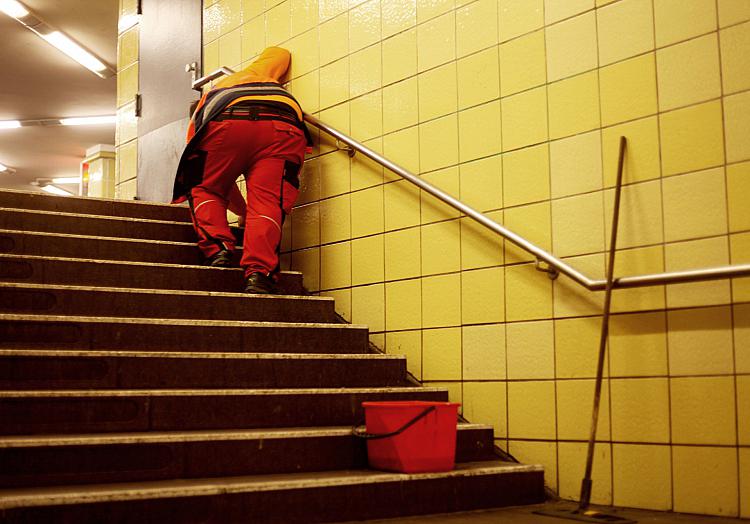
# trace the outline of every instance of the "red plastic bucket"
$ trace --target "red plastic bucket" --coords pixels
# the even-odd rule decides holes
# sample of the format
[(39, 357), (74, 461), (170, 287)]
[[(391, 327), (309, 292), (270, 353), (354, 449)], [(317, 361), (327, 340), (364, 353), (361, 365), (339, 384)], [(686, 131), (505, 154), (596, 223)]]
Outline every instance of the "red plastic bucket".
[(396, 431), (433, 406), (433, 409), (399, 434), (385, 438), (368, 440), (367, 444), (369, 465), (375, 469), (410, 473), (423, 472), (439, 472), (452, 470), (455, 462), (457, 415), (458, 403), (419, 401), (392, 401), (388, 402), (363, 402), (367, 433), (371, 435), (380, 435)]

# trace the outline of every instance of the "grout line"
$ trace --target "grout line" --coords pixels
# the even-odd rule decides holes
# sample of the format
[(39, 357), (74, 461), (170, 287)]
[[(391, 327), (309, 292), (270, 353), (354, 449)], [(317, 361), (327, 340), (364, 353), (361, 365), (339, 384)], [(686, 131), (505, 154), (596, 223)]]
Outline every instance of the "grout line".
[[(643, 446), (651, 446), (670, 447), (673, 445), (668, 442), (644, 441), (616, 440), (610, 439), (597, 439), (595, 443), (599, 444)], [(578, 439), (564, 439), (554, 440), (538, 438), (523, 438), (515, 437), (511, 440), (522, 442), (555, 443), (564, 443), (585, 444), (588, 440)], [(710, 444), (688, 443), (681, 443), (676, 445), (680, 447), (697, 448), (728, 448), (732, 449), (738, 447), (730, 444)], [(740, 445), (740, 449), (750, 449), (749, 445)]]
[[(550, 131), (551, 114), (550, 110), (547, 54), (547, 32), (546, 25), (541, 28), (542, 33), (545, 65), (544, 70), (544, 80), (546, 128), (545, 133), (547, 138), (546, 145), (547, 169), (547, 193), (551, 198), (552, 190), (551, 150)], [(558, 397), (557, 355), (556, 334), (556, 323), (552, 320), (553, 350), (554, 403), (555, 417), (555, 461), (557, 494), (559, 495), (560, 485), (559, 444), (560, 427)], [(550, 200), (548, 207), (549, 239), (550, 247), (554, 245), (552, 205)], [(550, 297), (553, 319), (555, 313), (554, 308), (556, 287), (553, 283), (550, 287)], [(546, 20), (546, 3), (542, 3), (542, 19)], [(506, 250), (504, 264), (508, 263)], [(507, 221), (505, 214), (502, 218)], [(505, 198), (502, 203), (505, 207)]]
[[(663, 144), (661, 128), (662, 119), (659, 113), (656, 120), (659, 145), (658, 149), (659, 161), (658, 167), (659, 171), (660, 199), (662, 226), (662, 267), (666, 269), (666, 233), (664, 203), (663, 151)], [(667, 377), (667, 397), (668, 431), (670, 458), (670, 511), (675, 509), (674, 449), (672, 442), (672, 422), (671, 381)], [(664, 319), (666, 371), (666, 376), (670, 377), (669, 342), (669, 335), (668, 295), (667, 286), (663, 286)], [(654, 73), (656, 91), (657, 113), (659, 106), (659, 72), (657, 55), (654, 51)], [(656, 14), (654, 5), (652, 0), (651, 4), (654, 46), (656, 46)]]
[[(507, 321), (508, 301), (508, 287), (504, 268), (503, 270), (503, 338), (502, 342), (504, 350), (505, 376), (504, 377), (505, 409), (505, 439), (506, 451), (512, 455), (510, 441), (510, 394), (508, 381), (509, 375), (508, 336), (508, 325)], [(500, 157), (501, 177), (501, 205), (505, 206), (506, 198), (505, 157), (501, 153)], [(502, 70), (500, 60), (500, 45), (498, 44), (496, 53), (498, 72), (498, 95), (500, 96), (502, 92)], [(505, 240), (500, 238), (500, 246), (502, 257), (501, 268), (507, 263), (507, 257)], [(502, 101), (501, 104), (501, 120), (500, 124), (501, 142), (501, 150), (503, 149), (502, 138)], [(498, 41), (500, 40), (499, 7), (498, 3)], [(505, 219), (504, 211), (503, 213), (503, 219)]]
[[(604, 175), (604, 155), (603, 138), (601, 130), (603, 110), (602, 101), (601, 68), (601, 60), (600, 53), (598, 8), (594, 12), (594, 23), (595, 39), (597, 47), (596, 58), (596, 70), (599, 119), (598, 123), (600, 128), (598, 140), (600, 145), (599, 157), (600, 181), (599, 179), (602, 211), (604, 255), (603, 268), (606, 276), (608, 251), (611, 240), (607, 227), (606, 198)], [(605, 342), (606, 370), (606, 378), (603, 377), (602, 389), (606, 388), (608, 406), (607, 421), (611, 438), (612, 418), (611, 365), (610, 356), (610, 338), (609, 333)], [(610, 498), (608, 503), (612, 504), (615, 498), (614, 457), (614, 448), (610, 442), (609, 446), (610, 486)], [(597, 433), (600, 418), (595, 429)], [(616, 257), (611, 263), (616, 267), (615, 263)], [(603, 318), (604, 312), (602, 312), (602, 326), (603, 330)], [(599, 417), (603, 415), (600, 408)]]
[[(681, 375), (677, 376), (661, 375), (621, 376), (617, 376), (607, 377), (607, 379), (615, 382), (652, 380), (676, 380), (680, 381), (684, 380), (703, 379), (724, 379), (734, 376), (728, 373), (726, 374), (698, 375)], [(591, 382), (595, 380), (594, 374), (585, 376), (575, 377), (545, 378), (525, 378), (502, 380), (496, 378), (488, 379), (470, 379), (466, 382), (485, 383), (494, 383), (499, 382), (516, 383), (539, 382)], [(418, 329), (411, 328), (402, 331), (380, 332), (374, 332), (374, 334), (411, 332)], [(434, 381), (456, 383), (461, 381), (458, 379), (450, 379), (446, 380), (432, 380)], [(451, 329), (444, 327), (426, 329), (423, 331)], [(748, 373), (740, 373), (736, 376), (745, 377), (750, 377), (750, 372)], [(730, 447), (735, 447), (737, 444), (726, 444)], [(715, 444), (704, 444), (713, 446)]]
[[(458, 256), (459, 294), (458, 298), (459, 302), (458, 306), (460, 323), (463, 325), (463, 299), (464, 289), (463, 274), (462, 234), (461, 224), (459, 219), (458, 226)], [(454, 60), (451, 62), (455, 73), (456, 83), (456, 96), (455, 96), (457, 112), (459, 107), (458, 76), (457, 68), (458, 60), (458, 23), (457, 16), (453, 15), (454, 29)], [(459, 375), (461, 378), (461, 384), (460, 388), (462, 405), (463, 405), (464, 383), (464, 360), (465, 356), (464, 351), (464, 330), (461, 326), (459, 333), (460, 340), (459, 357), (460, 364)], [(457, 143), (457, 157), (460, 165), (461, 153), (460, 126), (458, 115), (455, 120)], [(458, 185), (458, 191), (459, 197), (461, 192), (461, 183), (460, 170), (457, 166), (456, 173)], [(424, 219), (420, 215), (420, 223)], [(420, 189), (420, 196), (424, 192)]]
[[(735, 441), (737, 445), (736, 454), (736, 468), (735, 472), (737, 480), (736, 490), (738, 513), (741, 514), (743, 502), (741, 488), (740, 453), (740, 433), (738, 377), (737, 372), (737, 349), (734, 335), (737, 329), (735, 316), (734, 279), (729, 281), (729, 301), (733, 305), (729, 308), (732, 351), (732, 364), (734, 407)], [(724, 67), (722, 51), (722, 31), (719, 27), (719, 0), (715, 0), (715, 4), (717, 17), (716, 42), (719, 61), (719, 77), (722, 96), (721, 105), (723, 152), (725, 166), (728, 158), (726, 123), (726, 114), (724, 102), (727, 95), (724, 86)], [(726, 235), (727, 249), (730, 264), (732, 262), (731, 253), (731, 241), (729, 185), (728, 170), (723, 167), (724, 179), (727, 233)]]

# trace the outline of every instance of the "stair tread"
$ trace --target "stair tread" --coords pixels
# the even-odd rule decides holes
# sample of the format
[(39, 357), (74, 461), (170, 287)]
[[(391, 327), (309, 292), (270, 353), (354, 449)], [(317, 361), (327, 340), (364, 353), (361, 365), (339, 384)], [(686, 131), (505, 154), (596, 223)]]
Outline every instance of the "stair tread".
[(0, 490), (0, 509), (19, 507), (57, 505), (167, 498), (221, 495), (239, 493), (278, 491), (317, 488), (437, 479), (542, 472), (543, 466), (531, 464), (525, 465), (500, 461), (481, 461), (456, 464), (455, 470), (438, 473), (396, 473), (371, 470), (353, 470), (245, 476), (108, 484), (97, 484), (72, 486)]
[(34, 349), (15, 348), (11, 349), (0, 349), (0, 357), (32, 356), (36, 357), (95, 358), (109, 357), (122, 358), (165, 358), (235, 360), (370, 360), (404, 360), (407, 356), (396, 354), (374, 353), (355, 354), (351, 353), (334, 354), (326, 353), (267, 353), (209, 352), (149, 351), (108, 351), (86, 350), (52, 349)]
[(29, 214), (45, 215), (58, 217), (85, 218), (103, 220), (109, 220), (133, 223), (148, 223), (183, 226), (193, 226), (190, 222), (130, 217), (126, 216), (102, 215), (56, 211), (52, 211), (31, 209), (0, 207), (0, 213), (5, 212), (9, 212)]
[(240, 327), (295, 328), (326, 329), (360, 330), (369, 329), (364, 325), (328, 323), (300, 322), (254, 321), (226, 320), (210, 320), (159, 318), (117, 317), (96, 317), (59, 315), (0, 314), (0, 321), (54, 322), (73, 322), (133, 324), (141, 324), (183, 326)]
[[(156, 431), (97, 434), (75, 434), (16, 436), (0, 437), (0, 448), (25, 448), (55, 446), (63, 446), (129, 444), (141, 444), (187, 442), (242, 440), (258, 440), (336, 436), (345, 436), (351, 434), (351, 426), (331, 426), (327, 427), (270, 428), (235, 430)], [(492, 425), (466, 423), (458, 423), (457, 431), (486, 430), (492, 429)]]
[[(136, 200), (127, 200), (108, 198), (85, 196), (86, 197), (71, 196), (66, 198), (67, 202), (93, 202), (105, 204), (110, 204), (133, 209), (144, 209), (148, 208), (168, 210), (183, 209), (186, 216), (186, 220), (189, 221), (188, 207), (184, 205), (156, 202)], [(46, 199), (52, 201), (60, 197), (48, 195), (40, 192), (18, 190), (15, 189), (4, 188), (0, 190), (0, 198), (6, 194), (25, 197), (31, 199)], [(18, 208), (9, 208), (13, 210)]]
[[(0, 282), (0, 289), (6, 288), (13, 289), (24, 289), (44, 291), (62, 290), (71, 291), (104, 292), (131, 294), (142, 294), (172, 296), (171, 295), (225, 297), (251, 299), (270, 300), (282, 298), (287, 299), (328, 302), (335, 300), (331, 297), (312, 295), (261, 295), (238, 292), (234, 293), (230, 292), (195, 290), (180, 290), (114, 287), (84, 286), (56, 284), (42, 284), (19, 282)], [(288, 272), (282, 272), (286, 274), (295, 274)]]
[[(114, 265), (149, 266), (150, 267), (163, 267), (172, 269), (179, 268), (202, 269), (208, 271), (228, 271), (237, 272), (242, 271), (242, 268), (236, 267), (216, 267), (193, 264), (178, 264), (168, 263), (112, 260), (49, 256), (39, 255), (24, 255), (8, 253), (0, 253), (0, 260), (5, 259), (11, 259), (15, 258), (37, 260), (49, 260), (95, 264)], [(303, 275), (298, 271), (281, 271), (281, 274), (290, 275)]]
[[(5, 259), (51, 260), (58, 261), (84, 263), (90, 264), (113, 265), (143, 266), (154, 267), (161, 267), (173, 269), (180, 268), (201, 269), (207, 271), (225, 271), (240, 272), (243, 268), (235, 267), (216, 267), (193, 264), (179, 264), (155, 262), (142, 262), (138, 261), (94, 259), (67, 257), (61, 257), (38, 255), (24, 255), (8, 253), (0, 253), (0, 260)], [(300, 275), (300, 272), (290, 271), (283, 271), (280, 273), (291, 275)]]
[[(10, 229), (0, 229), (0, 234), (18, 234), (40, 236), (59, 238), (71, 238), (95, 240), (103, 240), (133, 243), (144, 243), (158, 245), (193, 246), (198, 249), (196, 242), (183, 242), (167, 240), (144, 239), (121, 237), (113, 237), (97, 235), (72, 234), (68, 233), (58, 233), (39, 231), (34, 231)], [(242, 246), (236, 246), (236, 249), (242, 250)]]
[(21, 398), (71, 398), (120, 397), (162, 397), (229, 396), (308, 395), (354, 394), (414, 393), (412, 392), (428, 393), (447, 392), (445, 388), (437, 387), (413, 386), (394, 386), (392, 387), (311, 388), (254, 388), (242, 389), (238, 388), (226, 389), (132, 389), (110, 390), (10, 390), (0, 391), (0, 399)]

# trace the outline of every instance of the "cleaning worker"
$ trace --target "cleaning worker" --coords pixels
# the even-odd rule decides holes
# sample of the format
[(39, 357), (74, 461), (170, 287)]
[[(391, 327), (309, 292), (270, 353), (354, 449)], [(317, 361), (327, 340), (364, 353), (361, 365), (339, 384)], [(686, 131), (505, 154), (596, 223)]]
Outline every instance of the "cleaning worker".
[[(299, 103), (280, 84), (290, 65), (290, 53), (283, 48), (269, 47), (246, 69), (223, 78), (200, 99), (189, 124), (187, 145), (180, 160), (173, 189), (173, 203), (189, 201), (193, 224), (199, 239), (198, 245), (210, 266), (228, 267), (234, 264), (235, 239), (228, 225), (227, 208), (238, 215), (240, 224), (245, 226), (242, 257), (239, 264), (245, 269), (246, 293), (273, 294), (277, 291), (276, 280), (279, 269), (279, 249), (284, 218), (290, 213), (299, 191), (299, 175), (305, 152), (312, 144)], [(241, 174), (245, 175), (247, 198), (245, 202), (235, 181)]]

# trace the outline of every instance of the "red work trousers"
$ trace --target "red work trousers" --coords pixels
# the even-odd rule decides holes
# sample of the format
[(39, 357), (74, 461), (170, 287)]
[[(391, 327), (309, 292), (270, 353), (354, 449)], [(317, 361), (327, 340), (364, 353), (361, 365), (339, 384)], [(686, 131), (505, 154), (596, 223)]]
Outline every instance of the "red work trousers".
[(236, 179), (245, 173), (247, 193), (246, 219), (241, 264), (247, 277), (252, 271), (274, 276), (279, 270), (278, 255), (284, 218), (290, 212), (298, 194), (299, 183), (298, 175), (304, 159), (306, 141), (303, 131), (291, 124), (278, 120), (245, 120), (230, 119), (209, 123), (207, 131), (197, 147), (206, 154), (202, 182), (191, 190), (191, 206), (194, 226), (199, 238), (198, 246), (207, 258), (223, 249), (234, 251), (235, 239), (229, 228), (226, 213), (231, 192), (235, 191)]

